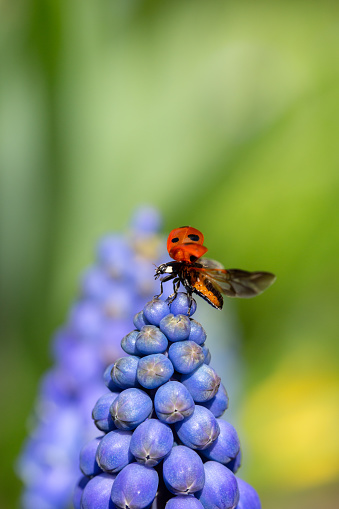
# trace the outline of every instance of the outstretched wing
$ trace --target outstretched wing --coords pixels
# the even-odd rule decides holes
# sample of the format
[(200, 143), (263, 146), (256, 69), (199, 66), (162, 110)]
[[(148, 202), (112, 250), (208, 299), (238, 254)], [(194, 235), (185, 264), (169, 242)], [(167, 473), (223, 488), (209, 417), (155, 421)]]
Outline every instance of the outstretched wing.
[(224, 266), (219, 262), (218, 261), (206, 258), (202, 258), (197, 262), (200, 266), (212, 269), (226, 270)]
[(196, 271), (201, 271), (221, 292), (230, 297), (246, 298), (250, 298), (260, 294), (266, 289), (274, 283), (276, 277), (273, 273), (259, 271), (255, 272), (251, 272), (238, 269), (225, 269), (220, 262), (208, 259), (200, 259), (196, 265), (201, 265), (201, 268), (197, 267)]

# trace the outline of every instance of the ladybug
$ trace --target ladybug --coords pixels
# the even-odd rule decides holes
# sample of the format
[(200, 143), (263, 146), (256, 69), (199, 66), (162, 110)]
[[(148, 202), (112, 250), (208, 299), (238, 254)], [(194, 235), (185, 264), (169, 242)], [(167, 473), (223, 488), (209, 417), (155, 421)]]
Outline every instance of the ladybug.
[(173, 293), (169, 297), (169, 303), (175, 299), (181, 283), (183, 285), (190, 299), (190, 308), (193, 300), (191, 294), (196, 293), (214, 307), (221, 310), (223, 306), (223, 294), (231, 297), (250, 298), (260, 294), (272, 284), (276, 278), (274, 274), (267, 272), (250, 272), (238, 269), (225, 269), (221, 263), (207, 258), (201, 258), (208, 250), (203, 244), (205, 236), (198, 230), (189, 226), (184, 226), (170, 231), (167, 242), (167, 249), (170, 256), (174, 260), (157, 266), (155, 273), (155, 280), (164, 275), (160, 280), (160, 294), (155, 297), (160, 297), (163, 292), (163, 283), (172, 280), (173, 284)]

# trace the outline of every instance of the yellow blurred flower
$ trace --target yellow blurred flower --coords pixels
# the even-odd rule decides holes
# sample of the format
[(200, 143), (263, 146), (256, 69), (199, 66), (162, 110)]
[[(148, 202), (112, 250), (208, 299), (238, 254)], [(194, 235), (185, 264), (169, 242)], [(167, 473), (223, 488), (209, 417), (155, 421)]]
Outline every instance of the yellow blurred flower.
[(339, 477), (339, 435), (338, 431), (339, 415), (339, 379), (336, 371), (318, 370), (315, 357), (310, 364), (305, 353), (300, 350), (286, 358), (274, 372), (259, 385), (249, 392), (242, 409), (243, 413), (242, 417), (250, 451), (248, 460), (252, 463), (250, 474), (259, 488), (260, 485), (280, 487), (286, 490), (302, 489), (331, 482)]

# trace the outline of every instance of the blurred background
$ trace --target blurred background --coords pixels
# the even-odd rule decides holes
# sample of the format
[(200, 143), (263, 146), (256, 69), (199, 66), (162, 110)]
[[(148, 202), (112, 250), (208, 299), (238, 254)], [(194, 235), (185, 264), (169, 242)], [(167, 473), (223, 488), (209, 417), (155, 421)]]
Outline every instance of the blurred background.
[(2, 334), (0, 363), (1, 383), (0, 509), (16, 507), (21, 487), (12, 467), (21, 449), (40, 377), (50, 364), (49, 343), (52, 332), (62, 323), (77, 290), (77, 276), (92, 260), (95, 241), (107, 231), (123, 230), (137, 204), (152, 203), (163, 215), (165, 236), (173, 228), (187, 223), (203, 231), (209, 256), (223, 262), (226, 267), (271, 271), (278, 275), (276, 285), (254, 301), (230, 301), (220, 315), (225, 322), (236, 319), (241, 337), (241, 390), (233, 404), (237, 410), (237, 427), (243, 446), (243, 466), (238, 474), (256, 487), (266, 508), (331, 509), (338, 506), (339, 450), (338, 287), (339, 209), (339, 4), (334, 1), (230, 1), (78, 0), (1, 0), (0, 11), (1, 309)]

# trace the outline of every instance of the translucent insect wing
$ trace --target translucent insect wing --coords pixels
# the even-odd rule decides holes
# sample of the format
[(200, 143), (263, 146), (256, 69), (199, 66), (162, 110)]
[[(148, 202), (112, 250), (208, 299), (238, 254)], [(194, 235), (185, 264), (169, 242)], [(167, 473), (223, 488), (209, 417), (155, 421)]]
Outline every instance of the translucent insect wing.
[(202, 259), (198, 262), (204, 267), (196, 270), (203, 272), (204, 275), (210, 279), (213, 284), (219, 288), (221, 292), (231, 297), (246, 298), (250, 298), (260, 294), (275, 282), (276, 277), (272, 274), (267, 272), (251, 272), (238, 269), (224, 269), (223, 265), (218, 261), (207, 259)]
[[(227, 279), (225, 287), (231, 286), (235, 293), (234, 297), (245, 298), (250, 298), (260, 294), (270, 286), (272, 285), (276, 278), (273, 274), (266, 272), (250, 272), (237, 269), (227, 269), (226, 273)], [(218, 281), (218, 282), (223, 291), (223, 285)]]
[(200, 264), (204, 267), (212, 269), (225, 270), (225, 268), (221, 263), (217, 261), (212, 259), (205, 258), (200, 260), (199, 259), (199, 264)]

